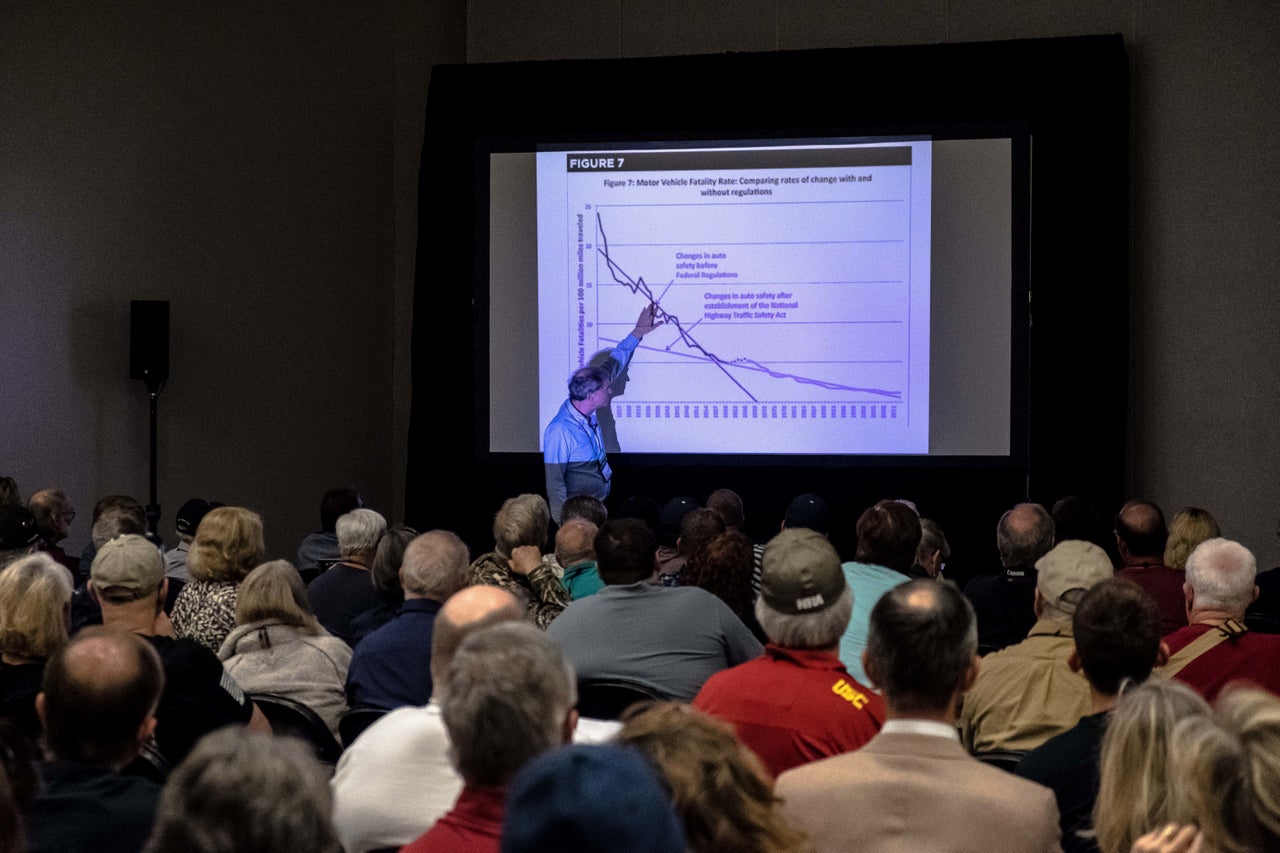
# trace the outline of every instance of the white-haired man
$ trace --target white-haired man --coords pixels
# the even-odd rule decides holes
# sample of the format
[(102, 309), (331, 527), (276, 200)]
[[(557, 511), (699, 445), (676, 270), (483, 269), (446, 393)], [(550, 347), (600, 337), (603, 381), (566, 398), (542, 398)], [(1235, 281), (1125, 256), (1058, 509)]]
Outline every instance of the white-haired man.
[(1280, 696), (1280, 635), (1251, 632), (1245, 627), (1245, 611), (1257, 596), (1255, 556), (1238, 542), (1215, 537), (1201, 543), (1187, 559), (1184, 592), (1188, 624), (1164, 638), (1172, 654), (1160, 673), (1184, 682), (1212, 701), (1227, 684), (1237, 681), (1248, 682)]
[(307, 593), (314, 614), (325, 629), (349, 644), (353, 641), (351, 619), (383, 603), (372, 582), (370, 572), (379, 539), (387, 528), (386, 520), (381, 514), (369, 509), (359, 508), (342, 515), (336, 522), (340, 561), (308, 584)]

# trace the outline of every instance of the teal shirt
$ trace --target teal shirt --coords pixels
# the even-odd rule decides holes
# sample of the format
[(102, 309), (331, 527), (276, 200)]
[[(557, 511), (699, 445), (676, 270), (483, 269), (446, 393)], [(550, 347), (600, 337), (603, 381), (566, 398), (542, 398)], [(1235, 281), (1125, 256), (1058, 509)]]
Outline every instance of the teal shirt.
[(862, 654), (867, 645), (870, 612), (885, 592), (909, 580), (908, 576), (887, 567), (850, 561), (843, 564), (842, 568), (853, 594), (853, 608), (849, 624), (840, 642), (839, 657), (850, 673), (860, 683), (871, 686), (863, 668)]
[(596, 562), (591, 560), (575, 563), (565, 569), (562, 582), (568, 591), (572, 600), (577, 600), (597, 593), (604, 585), (598, 574)]

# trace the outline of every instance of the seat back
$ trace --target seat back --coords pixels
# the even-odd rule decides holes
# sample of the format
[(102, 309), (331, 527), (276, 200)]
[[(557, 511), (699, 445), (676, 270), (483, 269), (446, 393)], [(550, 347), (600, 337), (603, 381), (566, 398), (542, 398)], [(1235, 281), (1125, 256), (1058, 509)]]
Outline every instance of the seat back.
[(1027, 752), (1020, 750), (992, 750), (983, 752), (974, 752), (973, 757), (985, 763), (1012, 772), (1020, 760)]
[(342, 747), (322, 719), (308, 706), (289, 697), (276, 694), (250, 693), (249, 697), (258, 707), (270, 723), (275, 734), (290, 735), (301, 738), (313, 746), (320, 761), (331, 766), (336, 764), (342, 752)]
[(386, 714), (388, 710), (379, 707), (358, 705), (349, 709), (342, 717), (339, 722), (339, 733), (343, 748), (349, 747), (366, 728)]
[(578, 682), (578, 701), (577, 710), (582, 717), (605, 720), (617, 720), (632, 705), (639, 702), (670, 698), (648, 686), (621, 679), (583, 679)]

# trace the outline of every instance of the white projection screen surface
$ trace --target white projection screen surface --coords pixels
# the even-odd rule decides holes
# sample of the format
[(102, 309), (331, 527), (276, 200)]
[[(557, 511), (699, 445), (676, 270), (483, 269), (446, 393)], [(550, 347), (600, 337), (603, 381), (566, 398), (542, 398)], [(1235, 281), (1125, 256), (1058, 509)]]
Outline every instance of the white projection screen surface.
[(597, 412), (609, 452), (710, 456), (921, 456), (1006, 457), (1011, 454), (1017, 368), (1014, 327), (1015, 138), (997, 138), (856, 140), (657, 146), (570, 147), (489, 154), (489, 446), (492, 453), (539, 453), (543, 428), (565, 399), (567, 378), (578, 367), (597, 362), (630, 331), (641, 309), (653, 302), (662, 324), (641, 341), (608, 409)]

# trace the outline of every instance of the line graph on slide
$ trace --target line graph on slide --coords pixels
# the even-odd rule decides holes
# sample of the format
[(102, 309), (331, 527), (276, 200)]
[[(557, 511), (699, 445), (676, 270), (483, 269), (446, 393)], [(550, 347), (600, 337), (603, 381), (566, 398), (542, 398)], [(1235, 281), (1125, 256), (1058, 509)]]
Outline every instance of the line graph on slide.
[[(813, 385), (828, 390), (867, 394), (895, 401), (902, 400), (902, 391), (859, 387), (815, 377), (777, 370), (755, 359), (744, 356), (725, 358), (704, 346), (691, 332), (707, 317), (705, 311), (688, 328), (678, 315), (662, 306), (662, 299), (676, 282), (673, 278), (660, 294), (656, 294), (642, 276), (632, 277), (610, 254), (608, 237), (598, 209), (595, 218), (597, 241), (597, 253), (602, 260), (611, 281), (643, 299), (644, 303), (653, 303), (656, 307), (656, 318), (674, 330), (680, 344), (700, 359), (715, 366), (754, 403), (761, 402), (753, 392), (734, 376), (734, 371), (745, 370), (762, 374), (776, 380), (787, 380), (804, 385)], [(762, 312), (750, 309), (753, 316), (760, 314), (784, 314), (778, 320), (785, 324), (785, 313), (779, 308), (772, 312)], [(664, 353), (671, 353), (675, 341), (665, 347)], [(759, 299), (751, 304), (758, 305)], [(734, 291), (736, 297), (742, 296)]]
[(928, 440), (928, 196), (913, 221), (913, 150), (868, 147), (815, 152), (796, 149), (772, 151), (616, 152), (616, 157), (545, 158), (545, 185), (558, 187), (541, 210), (558, 212), (562, 230), (539, 226), (540, 248), (563, 259), (547, 263), (539, 282), (549, 300), (558, 282), (558, 307), (542, 314), (545, 329), (557, 322), (569, 373), (586, 363), (600, 363), (630, 331), (639, 312), (651, 304), (661, 325), (644, 336), (601, 421), (616, 421), (619, 446), (642, 452), (670, 447), (673, 422), (679, 422), (680, 447), (704, 447), (710, 452), (820, 452), (824, 453), (925, 452)]

